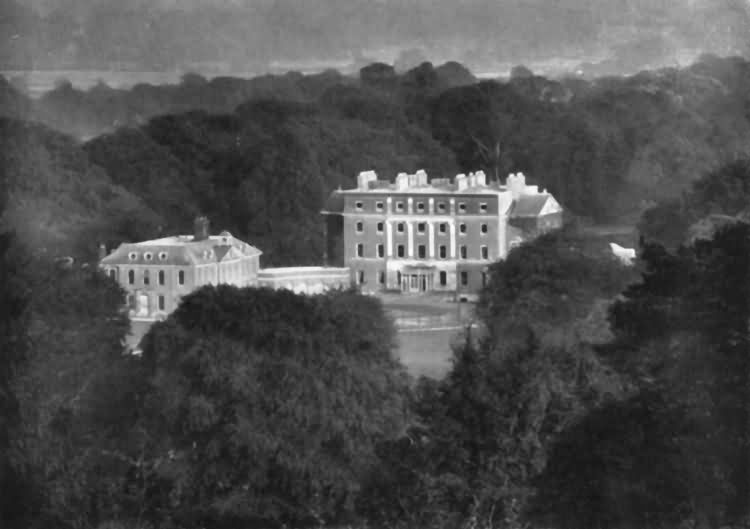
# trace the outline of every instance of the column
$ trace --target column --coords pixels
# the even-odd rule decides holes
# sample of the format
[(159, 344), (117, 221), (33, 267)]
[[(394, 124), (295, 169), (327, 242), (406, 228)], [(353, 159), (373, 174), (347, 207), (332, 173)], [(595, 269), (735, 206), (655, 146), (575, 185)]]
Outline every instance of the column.
[(427, 223), (428, 231), (428, 255), (430, 259), (434, 258), (435, 254), (435, 247), (434, 249), (435, 244), (434, 223), (430, 221)]
[(452, 219), (449, 223), (450, 239), (450, 258), (455, 260), (456, 256), (456, 227), (455, 223)]
[[(389, 221), (385, 221), (386, 235), (386, 255), (389, 259), (393, 254), (392, 240), (393, 242), (392, 230), (393, 228), (392, 221), (387, 220)], [(389, 205), (390, 203), (390, 197), (389, 200)]]
[[(413, 222), (409, 221), (406, 222), (407, 232), (408, 246), (407, 251), (407, 255), (409, 258), (413, 258), (414, 252), (414, 232), (413, 234), (414, 229)], [(409, 199), (409, 200), (411, 204), (411, 199)]]

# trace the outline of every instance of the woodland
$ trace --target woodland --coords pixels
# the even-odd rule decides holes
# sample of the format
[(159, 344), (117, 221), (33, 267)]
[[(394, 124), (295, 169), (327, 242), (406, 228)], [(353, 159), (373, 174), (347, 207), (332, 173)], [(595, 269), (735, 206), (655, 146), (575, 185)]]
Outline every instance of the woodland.
[[(400, 75), (385, 63), (365, 66), (355, 78), (332, 72), (240, 79), (185, 76), (179, 85), (80, 91), (65, 83), (36, 101), (6, 81), (0, 88), (0, 300), (0, 527), (41, 529), (274, 528), (345, 527), (518, 529), (743, 527), (749, 522), (750, 451), (750, 276), (750, 62), (706, 56), (688, 68), (647, 71), (631, 77), (549, 80), (520, 67), (508, 81), (479, 81), (458, 63), (420, 66)], [(468, 327), (456, 342), (453, 367), (444, 379), (412, 379), (393, 356), (397, 336), (380, 300), (349, 290), (309, 296), (257, 288), (205, 287), (187, 296), (177, 310), (147, 333), (141, 357), (121, 354), (129, 327), (120, 287), (96, 269), (96, 247), (188, 231), (196, 213), (263, 250), (264, 265), (322, 264), (325, 247), (319, 209), (331, 190), (353, 185), (357, 172), (368, 169), (390, 179), (398, 172), (424, 169), (434, 178), (481, 168), (494, 179), (519, 170), (555, 195), (568, 212), (567, 226), (514, 249), (505, 261), (494, 263), (476, 308), (477, 327)], [(628, 267), (613, 256), (606, 241), (583, 228), (604, 223), (632, 225), (639, 232), (638, 260)]]

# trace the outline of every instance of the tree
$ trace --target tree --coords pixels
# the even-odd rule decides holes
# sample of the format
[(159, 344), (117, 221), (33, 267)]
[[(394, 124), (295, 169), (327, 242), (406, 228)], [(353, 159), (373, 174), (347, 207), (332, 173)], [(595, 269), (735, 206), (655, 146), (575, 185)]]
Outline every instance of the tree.
[[(27, 333), (29, 300), (28, 285), (23, 276), (22, 269), (25, 264), (25, 254), (11, 232), (0, 233), (0, 296), (3, 300), (4, 308), (0, 313), (0, 393), (0, 494), (6, 499), (0, 506), (0, 523), (4, 526), (15, 526), (23, 512), (22, 507), (24, 500), (24, 484), (18, 470), (18, 463), (11, 454), (11, 447), (21, 420), (18, 399), (14, 391), (13, 384), (17, 370), (21, 367), (28, 353), (29, 346)], [(4, 205), (0, 197), (0, 206)]]
[(286, 291), (221, 286), (204, 288), (185, 297), (179, 308), (163, 323), (156, 324), (145, 338), (143, 356), (148, 369), (149, 392), (140, 409), (142, 427), (147, 434), (143, 447), (154, 472), (135, 469), (148, 483), (149, 515), (154, 521), (172, 520), (189, 528), (204, 524), (301, 525), (339, 521), (351, 518), (361, 476), (375, 462), (373, 448), (376, 441), (393, 438), (404, 426), (407, 382), (401, 368), (392, 357), (393, 331), (378, 301), (347, 291), (307, 297)]
[(691, 471), (686, 480), (694, 509), (691, 516), (712, 525), (730, 522), (746, 516), (750, 465), (747, 451), (750, 366), (748, 359), (748, 322), (750, 318), (750, 292), (746, 286), (750, 267), (750, 229), (746, 223), (737, 222), (718, 229), (711, 239), (698, 239), (690, 246), (681, 246), (674, 255), (656, 244), (647, 244), (643, 249), (644, 274), (641, 282), (630, 287), (612, 308), (611, 319), (616, 338), (613, 344), (602, 349), (605, 358), (630, 376), (640, 391), (657, 391), (665, 398), (663, 408), (679, 410), (684, 414), (686, 427), (674, 436)]

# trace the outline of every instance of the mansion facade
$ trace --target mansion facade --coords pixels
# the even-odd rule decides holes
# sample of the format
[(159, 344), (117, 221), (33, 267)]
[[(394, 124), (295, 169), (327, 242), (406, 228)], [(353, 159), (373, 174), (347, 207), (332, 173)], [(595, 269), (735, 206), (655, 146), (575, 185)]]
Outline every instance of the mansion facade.
[(140, 242), (122, 244), (108, 256), (105, 248), (101, 248), (100, 267), (126, 291), (129, 317), (133, 320), (153, 321), (163, 319), (179, 305), (181, 297), (205, 285), (230, 284), (240, 287), (256, 285), (259, 267), (260, 250), (234, 237), (228, 232), (222, 232), (218, 235), (209, 235), (209, 220), (202, 216), (195, 220), (193, 235), (180, 235)]
[(322, 212), (327, 218), (327, 259), (330, 266), (349, 267), (352, 281), (364, 291), (439, 292), (454, 293), (461, 297), (472, 298), (487, 281), (487, 268), (490, 263), (505, 258), (511, 248), (542, 233), (562, 227), (563, 210), (551, 194), (527, 184), (523, 173), (509, 175), (504, 185), (496, 182), (488, 183), (483, 172), (457, 175), (454, 179), (429, 179), (423, 170), (412, 175), (400, 173), (393, 182), (379, 179), (373, 171), (359, 173), (357, 188), (333, 191)]

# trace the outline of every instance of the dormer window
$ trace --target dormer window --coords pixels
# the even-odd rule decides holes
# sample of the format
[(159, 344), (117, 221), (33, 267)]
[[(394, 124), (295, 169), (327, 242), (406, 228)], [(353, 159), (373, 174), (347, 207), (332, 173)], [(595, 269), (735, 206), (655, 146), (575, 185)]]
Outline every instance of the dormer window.
[(404, 204), (402, 201), (398, 201), (397, 203), (396, 201), (396, 211), (401, 212), (405, 211), (404, 210)]
[(375, 205), (376, 210), (379, 211), (383, 211), (384, 209), (384, 203), (381, 201), (377, 201)]
[(153, 255), (151, 252), (148, 252), (144, 253), (144, 258), (146, 261), (150, 261), (153, 259)]
[(480, 202), (479, 207), (480, 212), (485, 213), (486, 213), (488, 208), (487, 203), (481, 203)]
[(163, 251), (158, 254), (159, 261), (163, 261), (167, 259), (167, 252), (163, 252)]
[(355, 202), (355, 209), (358, 211), (362, 211), (363, 209), (363, 203), (362, 201), (359, 201)]
[(443, 202), (438, 202), (437, 205), (437, 211), (442, 213), (446, 211), (446, 204)]
[(133, 261), (137, 259), (137, 253), (135, 252), (130, 252), (128, 255), (129, 260)]
[(417, 205), (417, 211), (421, 213), (424, 212), (425, 208), (425, 206), (424, 202), (418, 202)]
[(458, 204), (458, 211), (461, 213), (465, 213), (466, 211), (466, 204), (462, 202)]

